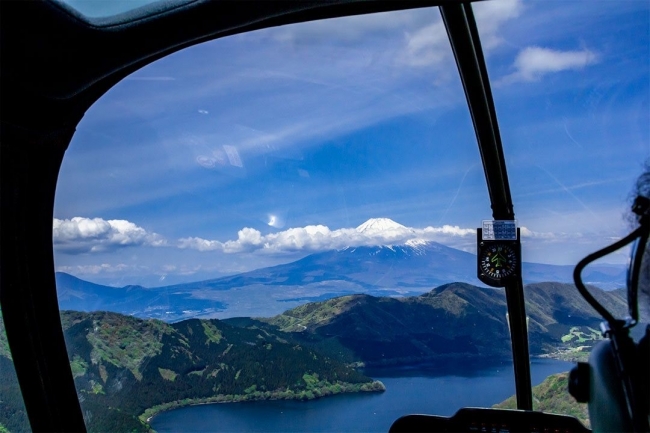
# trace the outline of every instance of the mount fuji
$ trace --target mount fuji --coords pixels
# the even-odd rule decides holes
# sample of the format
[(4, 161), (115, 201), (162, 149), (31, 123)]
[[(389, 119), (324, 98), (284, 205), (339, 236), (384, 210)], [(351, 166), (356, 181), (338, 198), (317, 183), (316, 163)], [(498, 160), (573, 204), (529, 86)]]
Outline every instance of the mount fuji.
[(388, 237), (391, 235), (402, 236), (406, 234), (412, 234), (413, 230), (406, 227), (388, 218), (371, 218), (356, 228), (357, 232), (372, 236), (377, 235), (382, 235)]

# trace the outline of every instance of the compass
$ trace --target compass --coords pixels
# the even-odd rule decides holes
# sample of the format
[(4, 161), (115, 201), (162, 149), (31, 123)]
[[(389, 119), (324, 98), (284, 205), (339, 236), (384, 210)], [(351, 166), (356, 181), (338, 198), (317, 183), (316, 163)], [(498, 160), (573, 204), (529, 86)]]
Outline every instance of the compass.
[(520, 256), (520, 247), (518, 239), (514, 241), (496, 240), (482, 240), (479, 233), (477, 254), (478, 266), (478, 278), (486, 284), (495, 287), (504, 287), (506, 283), (519, 275), (521, 267)]

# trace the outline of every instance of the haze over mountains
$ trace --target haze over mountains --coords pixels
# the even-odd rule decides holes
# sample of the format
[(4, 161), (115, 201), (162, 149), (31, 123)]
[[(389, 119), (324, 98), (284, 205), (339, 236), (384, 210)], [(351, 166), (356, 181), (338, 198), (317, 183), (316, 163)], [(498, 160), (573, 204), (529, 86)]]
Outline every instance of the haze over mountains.
[[(305, 303), (329, 299), (338, 296), (361, 293), (377, 296), (398, 296), (419, 295), (443, 284), (458, 282), (481, 285), (476, 276), (476, 255), (419, 238), (412, 230), (386, 218), (375, 218), (363, 223), (356, 230), (369, 244), (381, 240), (395, 240), (392, 245), (350, 247), (311, 254), (293, 262), (214, 279), (154, 288), (127, 286), (117, 288), (90, 283), (64, 273), (56, 273), (60, 308), (82, 311), (109, 310), (144, 318), (159, 318), (170, 322), (192, 317), (272, 316)], [(573, 267), (533, 263), (523, 263), (524, 283), (552, 281), (567, 283), (572, 282)], [(604, 289), (615, 289), (623, 281), (624, 269), (616, 266), (602, 265), (588, 268), (585, 274), (587, 282)]]

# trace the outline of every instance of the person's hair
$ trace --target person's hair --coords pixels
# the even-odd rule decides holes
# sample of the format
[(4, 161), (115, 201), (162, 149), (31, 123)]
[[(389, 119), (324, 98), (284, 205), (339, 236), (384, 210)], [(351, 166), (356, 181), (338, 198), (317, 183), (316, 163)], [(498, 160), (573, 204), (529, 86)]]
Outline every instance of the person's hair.
[(633, 203), (637, 196), (643, 196), (650, 199), (650, 159), (644, 163), (642, 172), (637, 179), (629, 197), (629, 205), (626, 214), (627, 219), (635, 229), (638, 225), (639, 221), (639, 216), (635, 214), (631, 211)]
[[(640, 271), (638, 293), (638, 303), (641, 320), (650, 321), (650, 241), (645, 245), (644, 258)], [(650, 198), (650, 160), (644, 164), (644, 171), (637, 179), (632, 198), (633, 201), (639, 195)], [(637, 225), (639, 224), (639, 216), (630, 211), (631, 220)]]

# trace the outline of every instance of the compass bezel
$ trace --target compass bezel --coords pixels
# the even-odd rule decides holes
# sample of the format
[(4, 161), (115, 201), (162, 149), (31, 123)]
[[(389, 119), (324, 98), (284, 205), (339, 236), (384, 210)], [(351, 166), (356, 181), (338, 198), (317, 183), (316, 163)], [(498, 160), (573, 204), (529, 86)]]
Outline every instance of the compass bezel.
[[(509, 282), (518, 277), (521, 273), (521, 260), (519, 236), (517, 236), (517, 240), (482, 240), (481, 228), (477, 230), (477, 273), (479, 280), (488, 285), (494, 287), (505, 287)], [(486, 269), (485, 263), (486, 257), (499, 248), (503, 249), (504, 270), (497, 270), (491, 267), (491, 270)]]

